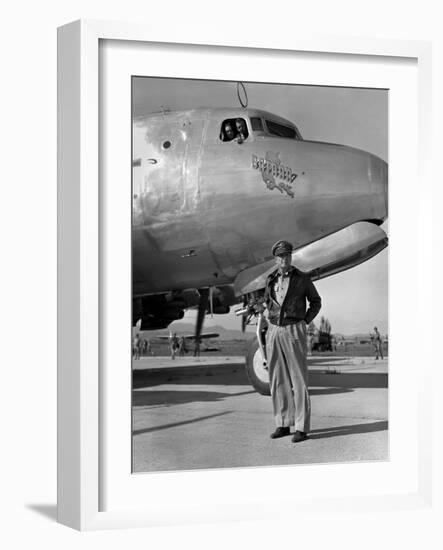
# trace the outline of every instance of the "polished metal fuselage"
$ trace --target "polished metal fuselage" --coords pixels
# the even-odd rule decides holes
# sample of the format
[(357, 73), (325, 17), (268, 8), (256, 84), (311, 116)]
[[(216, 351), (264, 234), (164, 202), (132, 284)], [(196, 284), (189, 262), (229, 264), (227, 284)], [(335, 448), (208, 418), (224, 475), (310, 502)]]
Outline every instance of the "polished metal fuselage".
[[(275, 116), (261, 111), (232, 109), (218, 110), (196, 110), (154, 115), (135, 120), (133, 128), (133, 293), (138, 296), (174, 290), (231, 284), (241, 271), (271, 259), (271, 246), (278, 239), (290, 240), (297, 249), (360, 221), (370, 221), (379, 224), (387, 218), (387, 165), (383, 160), (364, 151), (340, 145), (277, 137), (252, 131), (250, 116)], [(242, 143), (220, 141), (220, 131), (223, 120), (241, 116), (248, 122), (249, 137)]]

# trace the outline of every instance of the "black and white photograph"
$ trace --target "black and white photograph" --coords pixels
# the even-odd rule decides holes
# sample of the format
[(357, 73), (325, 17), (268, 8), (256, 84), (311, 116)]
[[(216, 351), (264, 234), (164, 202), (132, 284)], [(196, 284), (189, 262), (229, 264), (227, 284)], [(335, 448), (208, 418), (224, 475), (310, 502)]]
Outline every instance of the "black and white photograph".
[(442, 548), (443, 475), (442, 371), (439, 353), (443, 258), (441, 143), (443, 84), (441, 5), (435, 2), (272, 2), (125, 2), (22, 2), (4, 4), (2, 122), (4, 140), (2, 169), (3, 319), (2, 547), (8, 549), (140, 548), (194, 550), (295, 548), (436, 550)]
[(388, 460), (388, 110), (388, 90), (242, 82), (190, 80), (141, 76), (132, 78), (132, 383), (132, 472), (144, 472)]

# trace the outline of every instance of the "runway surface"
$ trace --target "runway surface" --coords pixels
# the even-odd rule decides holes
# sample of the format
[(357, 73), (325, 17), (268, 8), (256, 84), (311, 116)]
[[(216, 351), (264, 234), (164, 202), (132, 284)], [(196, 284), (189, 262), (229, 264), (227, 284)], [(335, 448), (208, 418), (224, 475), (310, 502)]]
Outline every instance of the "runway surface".
[(371, 358), (314, 357), (309, 360), (312, 419), (309, 439), (299, 444), (292, 444), (290, 436), (274, 441), (269, 436), (274, 429), (271, 398), (257, 394), (246, 378), (243, 357), (212, 357), (169, 359), (171, 358), (145, 358), (134, 362), (133, 416), (133, 472), (205, 469), (212, 468), (265, 466), (294, 464), (388, 460), (388, 360), (376, 361)]

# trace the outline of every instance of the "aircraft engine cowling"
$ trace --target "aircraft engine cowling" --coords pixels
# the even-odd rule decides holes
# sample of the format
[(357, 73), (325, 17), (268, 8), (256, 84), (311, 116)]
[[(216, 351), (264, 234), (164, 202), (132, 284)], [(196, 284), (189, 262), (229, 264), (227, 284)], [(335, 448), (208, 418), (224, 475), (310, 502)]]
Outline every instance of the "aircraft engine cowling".
[(138, 320), (142, 322), (140, 322), (139, 329), (143, 331), (146, 330), (157, 330), (166, 328), (175, 320), (179, 320), (183, 318), (184, 312), (181, 312), (181, 316), (177, 316), (174, 320), (170, 318), (168, 319), (161, 317), (155, 317), (149, 315)]
[[(388, 237), (382, 229), (373, 223), (369, 222), (358, 222), (339, 231), (294, 251), (292, 255), (292, 264), (302, 271), (309, 274), (314, 281), (327, 277), (354, 267), (366, 261), (381, 252), (388, 244)], [(271, 260), (240, 272), (234, 281), (234, 291), (237, 296), (243, 296), (264, 289), (267, 276), (275, 269), (275, 261)]]
[(170, 296), (163, 295), (156, 295), (140, 297), (133, 300), (133, 327), (140, 321), (140, 330), (153, 330), (165, 328), (173, 321), (182, 319), (184, 316), (184, 310), (187, 304), (182, 300), (178, 300), (175, 296), (172, 300)]
[(230, 311), (230, 306), (237, 304), (239, 300), (234, 294), (232, 285), (224, 285), (226, 286), (213, 287), (212, 292), (212, 308), (210, 303), (205, 313), (224, 314), (228, 314)]
[[(188, 289), (180, 291), (173, 291), (162, 294), (139, 297), (133, 300), (133, 326), (140, 322), (140, 330), (154, 330), (166, 328), (174, 321), (182, 319), (186, 309), (197, 308), (200, 299), (200, 295), (197, 289)], [(230, 310), (230, 306), (238, 301), (233, 292), (232, 286), (226, 286), (222, 287), (213, 287), (212, 307), (208, 305), (207, 313), (222, 314), (227, 314)]]
[[(212, 313), (217, 314), (226, 314), (230, 312), (230, 308), (229, 306), (219, 305), (212, 309)], [(208, 308), (208, 313), (211, 313), (211, 310), (209, 309)]]

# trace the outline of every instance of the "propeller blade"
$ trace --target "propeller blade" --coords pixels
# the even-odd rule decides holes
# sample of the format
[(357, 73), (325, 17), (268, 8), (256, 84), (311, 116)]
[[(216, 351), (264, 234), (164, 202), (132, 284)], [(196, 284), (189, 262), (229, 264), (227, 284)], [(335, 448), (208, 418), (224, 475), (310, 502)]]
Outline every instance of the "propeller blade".
[(213, 301), (214, 287), (210, 287), (209, 290), (209, 296), (210, 308), (211, 318), (213, 318)]
[[(246, 329), (247, 323), (249, 319), (249, 315), (242, 315), (241, 320), (241, 329), (242, 333), (244, 333)], [(245, 309), (246, 305), (247, 307), (248, 301), (246, 297), (247, 296), (243, 296), (243, 306)]]
[(200, 299), (199, 303), (195, 335), (195, 341), (199, 341), (203, 325), (204, 320), (208, 305), (209, 297), (209, 291), (208, 287), (203, 289), (199, 289)]

